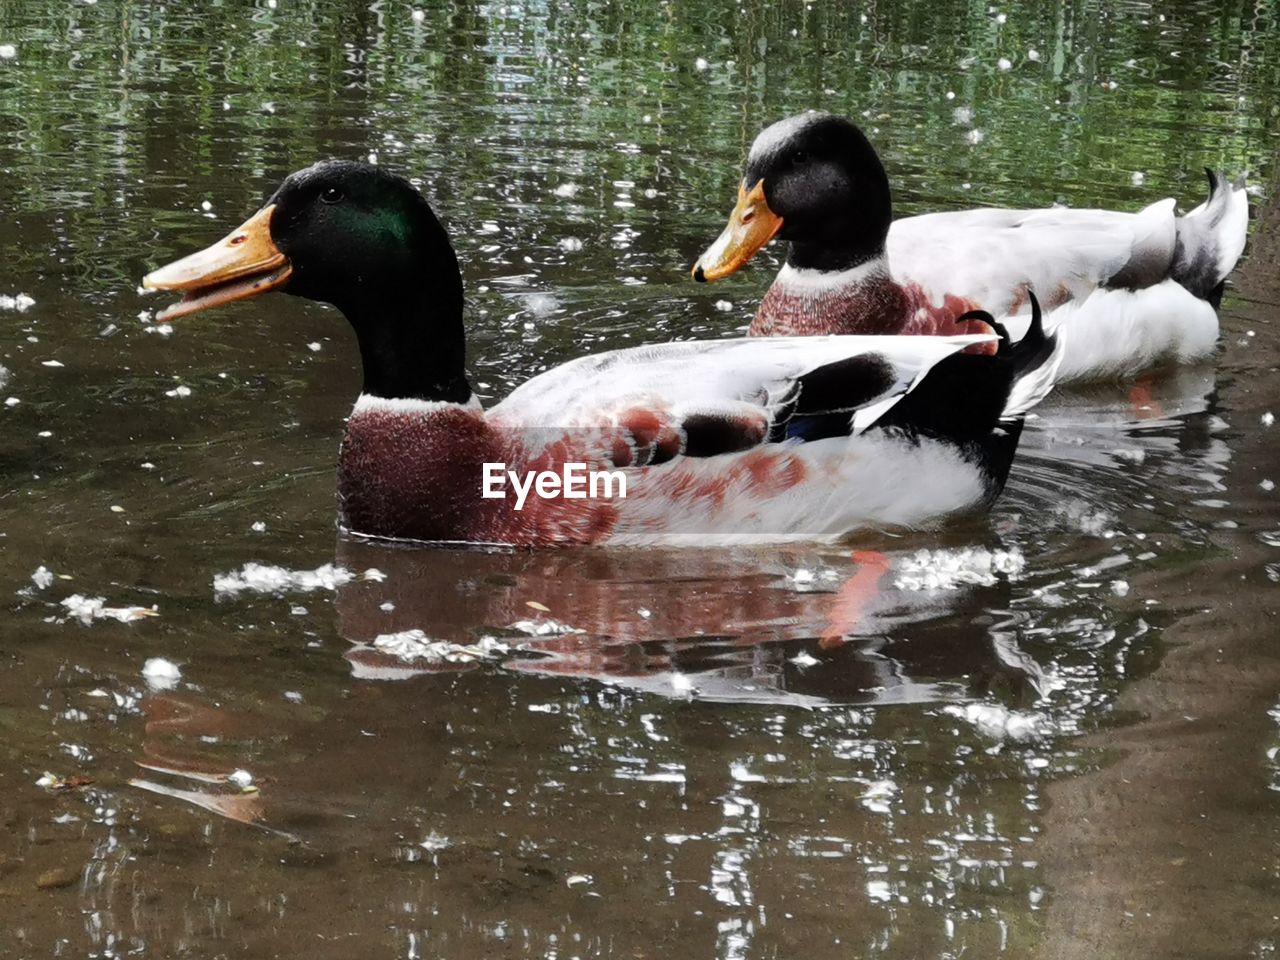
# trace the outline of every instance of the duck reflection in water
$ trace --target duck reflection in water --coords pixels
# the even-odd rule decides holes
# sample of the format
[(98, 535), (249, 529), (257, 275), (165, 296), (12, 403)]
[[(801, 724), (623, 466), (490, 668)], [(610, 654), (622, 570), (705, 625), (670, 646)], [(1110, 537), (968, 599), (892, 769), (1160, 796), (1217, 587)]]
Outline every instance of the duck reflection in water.
[[(357, 678), (402, 679), (428, 673), (473, 668), (477, 664), (398, 656), (377, 640), (416, 630), (432, 639), (470, 646), (482, 636), (500, 636), (513, 648), (498, 658), (505, 670), (582, 677), (661, 695), (733, 702), (772, 702), (806, 707), (829, 702), (866, 703), (916, 702), (964, 698), (1010, 668), (997, 654), (988, 607), (999, 606), (1005, 582), (985, 589), (963, 631), (942, 618), (953, 615), (955, 603), (974, 604), (972, 589), (947, 594), (905, 591), (894, 587), (893, 557), (873, 550), (815, 554), (707, 551), (603, 551), (512, 553), (414, 548), (346, 538), (338, 543), (338, 564), (353, 570), (377, 568), (386, 579), (354, 581), (339, 588), (336, 603), (339, 633), (354, 645), (346, 655)], [(890, 641), (909, 624), (910, 642)]]

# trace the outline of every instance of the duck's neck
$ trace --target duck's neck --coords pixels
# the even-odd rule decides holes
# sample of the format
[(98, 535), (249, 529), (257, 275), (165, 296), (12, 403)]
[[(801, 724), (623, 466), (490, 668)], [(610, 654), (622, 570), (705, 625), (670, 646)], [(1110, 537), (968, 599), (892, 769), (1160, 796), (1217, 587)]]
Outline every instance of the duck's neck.
[(826, 269), (796, 266), (790, 257), (765, 295), (750, 329), (750, 335), (888, 334), (901, 332), (909, 320), (909, 299), (902, 287), (891, 278), (887, 258), (881, 253), (843, 269)]
[(462, 289), (455, 262), (451, 270), (440, 269), (436, 275), (382, 287), (377, 295), (370, 297), (367, 291), (339, 307), (355, 328), (363, 365), (363, 395), (392, 400), (467, 403), (473, 395), (465, 374), (465, 345)]
[(828, 273), (844, 273), (863, 267), (874, 270), (874, 265), (886, 260), (885, 244), (887, 237), (887, 230), (874, 229), (867, 233), (843, 237), (838, 244), (828, 239), (811, 243), (792, 241), (785, 264), (795, 270)]

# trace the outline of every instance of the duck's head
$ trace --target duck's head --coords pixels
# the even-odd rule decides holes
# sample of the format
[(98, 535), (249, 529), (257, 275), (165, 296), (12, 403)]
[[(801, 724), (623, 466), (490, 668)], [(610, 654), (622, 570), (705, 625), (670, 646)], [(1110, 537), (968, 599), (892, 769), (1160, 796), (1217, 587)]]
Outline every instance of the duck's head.
[(217, 243), (148, 274), (142, 282), (146, 289), (182, 292), (183, 299), (160, 312), (155, 320), (163, 322), (275, 290), (335, 305), (355, 328), (364, 364), (366, 393), (390, 398), (465, 399), (471, 394), (463, 376), (462, 284), (456, 257), (448, 236), (423, 196), (405, 179), (368, 164), (333, 160), (324, 161), (289, 175), (259, 211)]
[(760, 133), (752, 144), (735, 208), (723, 233), (698, 260), (691, 272), (697, 281), (714, 280), (736, 271), (776, 235), (793, 243), (787, 262), (796, 267), (824, 270), (844, 270), (882, 255), (892, 215), (888, 179), (875, 150), (859, 128), (844, 118), (829, 114), (809, 112), (778, 121)]

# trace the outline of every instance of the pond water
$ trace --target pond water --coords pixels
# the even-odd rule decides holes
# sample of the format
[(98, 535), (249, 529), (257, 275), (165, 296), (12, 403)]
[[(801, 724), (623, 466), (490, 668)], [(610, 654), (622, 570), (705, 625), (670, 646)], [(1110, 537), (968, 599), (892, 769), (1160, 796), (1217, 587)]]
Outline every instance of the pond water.
[[(1280, 509), (1279, 427), (1280, 213), (1271, 203), (1280, 112), (1280, 13), (1273, 3), (744, 2), (423, 4), (289, 0), (194, 5), (39, 0), (0, 6), (0, 298), (0, 325), (0, 819), (0, 955), (7, 957), (1098, 957), (1273, 957), (1280, 942)], [(1199, 202), (1205, 165), (1248, 172), (1257, 190), (1251, 247), (1224, 304), (1222, 352), (1209, 364), (1052, 396), (1029, 427), (1007, 491), (990, 515), (824, 549), (506, 553), (394, 548), (338, 538), (332, 521), (335, 448), (359, 382), (353, 338), (336, 312), (287, 297), (261, 299), (151, 330), (136, 283), (147, 270), (216, 239), (254, 210), (285, 173), (325, 156), (368, 157), (418, 180), (452, 231), (467, 281), (472, 380), (488, 400), (550, 364), (605, 347), (741, 331), (778, 263), (776, 249), (727, 282), (694, 286), (686, 269), (724, 224), (746, 147), (763, 124), (810, 106), (857, 117), (882, 151), (902, 214), (983, 204), (1139, 206), (1166, 195)], [(482, 659), (407, 666), (369, 646), (377, 636), (413, 629), (464, 647), (485, 640)], [(257, 592), (225, 579), (250, 563), (353, 571)], [(155, 611), (130, 622), (72, 615), (72, 595)], [(152, 657), (178, 665), (179, 678), (142, 675)], [(967, 574), (938, 579), (938, 552)]]

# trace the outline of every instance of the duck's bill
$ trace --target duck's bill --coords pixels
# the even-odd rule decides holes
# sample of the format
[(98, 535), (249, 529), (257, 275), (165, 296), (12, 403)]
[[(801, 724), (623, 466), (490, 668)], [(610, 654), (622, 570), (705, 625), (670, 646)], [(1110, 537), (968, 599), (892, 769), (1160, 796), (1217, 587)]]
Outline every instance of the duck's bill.
[(145, 289), (181, 292), (184, 298), (157, 313), (156, 322), (165, 322), (223, 304), (256, 296), (279, 287), (287, 282), (292, 272), (292, 265), (271, 239), (270, 224), (275, 205), (268, 205), (224, 238), (211, 246), (150, 273), (142, 280)]
[(726, 227), (719, 237), (698, 260), (692, 270), (692, 277), (699, 282), (715, 280), (733, 273), (743, 265), (781, 229), (784, 221), (770, 209), (764, 195), (763, 180), (759, 180), (749, 192), (743, 183), (739, 188), (738, 201)]

